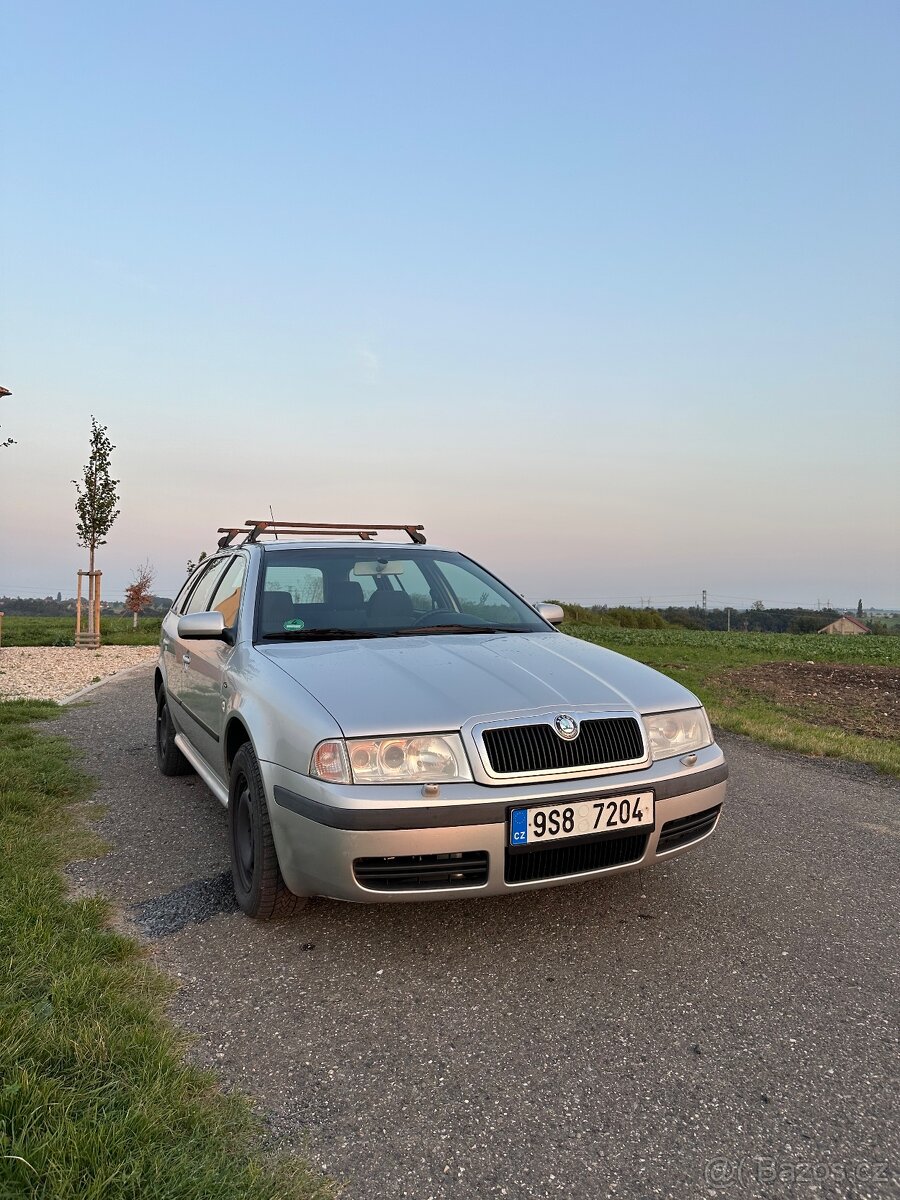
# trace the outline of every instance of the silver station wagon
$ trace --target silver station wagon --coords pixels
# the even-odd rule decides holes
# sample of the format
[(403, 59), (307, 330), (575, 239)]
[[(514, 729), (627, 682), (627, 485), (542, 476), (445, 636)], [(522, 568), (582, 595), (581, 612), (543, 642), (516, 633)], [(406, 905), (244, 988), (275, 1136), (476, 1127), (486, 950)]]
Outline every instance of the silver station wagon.
[(435, 899), (511, 893), (650, 866), (697, 844), (714, 832), (725, 796), (727, 768), (702, 706), (683, 686), (644, 665), (556, 630), (564, 613), (553, 604), (530, 604), (462, 553), (427, 546), (420, 526), (349, 526), (255, 521), (220, 531), (219, 551), (195, 568), (163, 623), (155, 678), (157, 757), (163, 775), (195, 770), (227, 809), (234, 890), (241, 909), (257, 918), (291, 914), (315, 894), (359, 902)]

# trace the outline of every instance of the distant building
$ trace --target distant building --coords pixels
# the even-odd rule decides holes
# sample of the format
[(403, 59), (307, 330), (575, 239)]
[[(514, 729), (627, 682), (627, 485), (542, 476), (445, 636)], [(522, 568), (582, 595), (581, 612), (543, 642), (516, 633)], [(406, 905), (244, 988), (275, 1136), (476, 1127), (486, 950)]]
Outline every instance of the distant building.
[(869, 628), (856, 618), (848, 615), (844, 615), (817, 631), (821, 633), (841, 635), (852, 635), (867, 634), (871, 632)]

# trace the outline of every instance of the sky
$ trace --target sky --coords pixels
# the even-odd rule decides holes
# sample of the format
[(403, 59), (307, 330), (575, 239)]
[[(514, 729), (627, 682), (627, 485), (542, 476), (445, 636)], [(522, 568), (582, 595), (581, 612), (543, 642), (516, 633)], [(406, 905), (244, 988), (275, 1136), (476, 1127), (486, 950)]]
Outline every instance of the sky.
[(900, 10), (895, 1), (554, 3), (508, 2), (172, 3), (0, 2), (3, 73), (0, 82), (0, 382), (14, 393), (0, 407), (0, 492), (0, 594), (70, 594), (87, 554), (76, 546), (73, 484), (87, 457), (91, 413), (109, 428), (122, 511), (98, 557), (106, 597), (118, 598), (144, 558), (156, 565), (156, 593), (174, 595), (189, 559), (215, 546), (215, 528), (267, 516), (292, 520), (424, 523), (430, 541), (467, 552), (529, 597), (620, 603), (726, 603), (900, 607)]

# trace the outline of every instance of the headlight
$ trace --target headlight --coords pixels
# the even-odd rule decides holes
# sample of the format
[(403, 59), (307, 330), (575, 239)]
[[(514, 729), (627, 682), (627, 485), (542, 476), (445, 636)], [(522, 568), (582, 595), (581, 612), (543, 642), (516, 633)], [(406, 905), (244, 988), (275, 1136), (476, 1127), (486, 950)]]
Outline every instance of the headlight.
[(456, 779), (472, 779), (459, 734), (427, 734), (413, 736), (338, 740), (330, 740), (319, 744), (313, 754), (310, 774), (330, 782), (368, 784), (442, 782)]
[(653, 759), (660, 759), (690, 752), (712, 744), (713, 740), (709, 723), (704, 709), (700, 707), (686, 710), (647, 715), (644, 718)]

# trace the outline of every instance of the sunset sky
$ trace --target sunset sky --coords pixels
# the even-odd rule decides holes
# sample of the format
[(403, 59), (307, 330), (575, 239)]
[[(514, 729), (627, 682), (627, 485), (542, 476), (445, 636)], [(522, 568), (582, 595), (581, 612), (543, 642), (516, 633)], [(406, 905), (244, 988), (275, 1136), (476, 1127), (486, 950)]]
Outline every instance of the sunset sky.
[(107, 597), (120, 596), (136, 564), (151, 557), (160, 594), (175, 594), (187, 559), (213, 547), (216, 526), (274, 514), (296, 520), (424, 521), (430, 541), (467, 551), (528, 596), (615, 603), (697, 603), (705, 586), (712, 604), (900, 605), (900, 7), (895, 3), (426, 3), (19, 3), (3, 3), (0, 380), (14, 395), (0, 403), (0, 479), (0, 594), (71, 594), (85, 555), (75, 547), (73, 480), (86, 459), (91, 412), (110, 428), (123, 511), (100, 557)]

